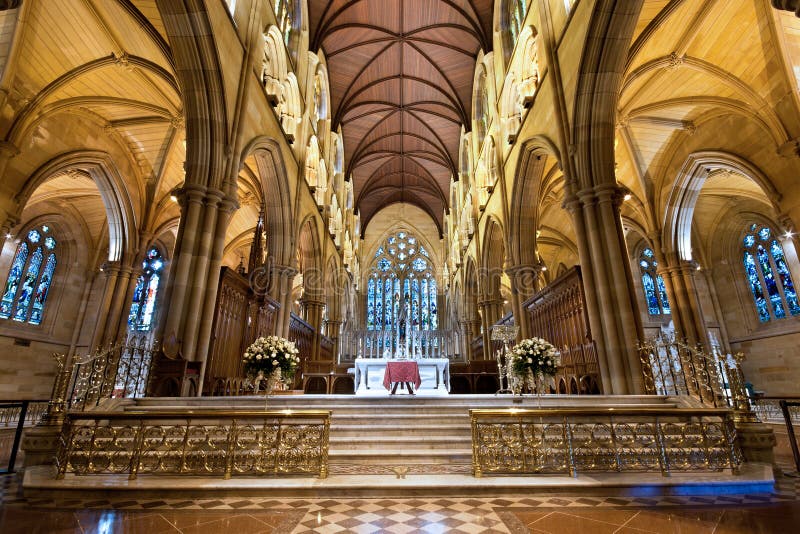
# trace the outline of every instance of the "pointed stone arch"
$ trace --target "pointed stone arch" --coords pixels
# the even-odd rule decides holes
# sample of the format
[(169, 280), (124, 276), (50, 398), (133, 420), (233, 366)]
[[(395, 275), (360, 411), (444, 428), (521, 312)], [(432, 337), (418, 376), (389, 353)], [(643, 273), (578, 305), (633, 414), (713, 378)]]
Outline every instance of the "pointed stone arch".
[(675, 255), (679, 260), (692, 261), (692, 225), (695, 207), (710, 170), (725, 169), (738, 173), (754, 181), (761, 189), (772, 205), (776, 213), (780, 213), (779, 204), (781, 196), (768, 177), (757, 166), (740, 156), (726, 151), (700, 151), (689, 155), (673, 183), (673, 187), (663, 200), (662, 241), (665, 255)]
[(277, 265), (293, 265), (294, 240), (295, 232), (292, 208), (293, 204), (288, 175), (284, 159), (277, 141), (269, 137), (262, 136), (254, 139), (246, 146), (240, 164), (240, 169), (250, 157), (255, 158), (261, 192), (261, 200), (263, 204), (266, 217), (265, 223), (267, 236), (267, 253)]
[(99, 191), (105, 207), (109, 230), (109, 261), (120, 261), (127, 257), (135, 255), (138, 249), (138, 225), (135, 206), (129, 194), (128, 185), (109, 154), (98, 151), (77, 151), (63, 154), (47, 162), (33, 173), (25, 183), (15, 199), (20, 213), (36, 189), (54, 175), (64, 172), (75, 171), (84, 173), (91, 177)]

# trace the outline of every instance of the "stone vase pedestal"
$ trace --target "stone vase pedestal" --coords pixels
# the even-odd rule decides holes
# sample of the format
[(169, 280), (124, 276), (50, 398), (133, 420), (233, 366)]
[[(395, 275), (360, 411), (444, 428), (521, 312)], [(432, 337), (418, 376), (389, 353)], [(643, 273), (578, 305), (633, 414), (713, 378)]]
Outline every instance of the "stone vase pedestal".
[(774, 449), (777, 443), (773, 429), (769, 425), (759, 422), (735, 422), (738, 443), (742, 452), (743, 459), (747, 462), (764, 463), (772, 465), (776, 476), (781, 476), (782, 473), (775, 463)]

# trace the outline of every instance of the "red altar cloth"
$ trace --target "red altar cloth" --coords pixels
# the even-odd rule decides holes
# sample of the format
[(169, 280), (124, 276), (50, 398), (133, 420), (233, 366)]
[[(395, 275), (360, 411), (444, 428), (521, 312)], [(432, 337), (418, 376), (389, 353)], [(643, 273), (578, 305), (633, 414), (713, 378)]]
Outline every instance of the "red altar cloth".
[(410, 382), (414, 384), (415, 390), (419, 389), (421, 385), (421, 379), (418, 366), (416, 361), (391, 361), (386, 363), (383, 385), (389, 391), (392, 383), (397, 383)]

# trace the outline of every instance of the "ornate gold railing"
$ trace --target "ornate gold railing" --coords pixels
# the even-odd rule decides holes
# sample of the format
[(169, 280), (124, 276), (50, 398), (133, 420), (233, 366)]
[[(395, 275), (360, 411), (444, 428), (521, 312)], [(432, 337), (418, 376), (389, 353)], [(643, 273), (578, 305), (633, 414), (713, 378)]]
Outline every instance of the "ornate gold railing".
[(79, 475), (104, 474), (128, 474), (130, 479), (136, 479), (138, 474), (205, 475), (219, 475), (229, 478), (234, 475), (316, 474), (321, 478), (327, 478), (330, 411), (238, 411), (90, 412), (66, 413), (56, 459), (57, 478), (63, 478), (67, 472)]
[(473, 471), (476, 478), (488, 473), (509, 474), (530, 474), (545, 473), (577, 476), (577, 472), (623, 472), (660, 471), (665, 477), (674, 471), (719, 471), (730, 468), (737, 475), (741, 456), (737, 447), (732, 411), (717, 409), (605, 409), (470, 410), (472, 427)]

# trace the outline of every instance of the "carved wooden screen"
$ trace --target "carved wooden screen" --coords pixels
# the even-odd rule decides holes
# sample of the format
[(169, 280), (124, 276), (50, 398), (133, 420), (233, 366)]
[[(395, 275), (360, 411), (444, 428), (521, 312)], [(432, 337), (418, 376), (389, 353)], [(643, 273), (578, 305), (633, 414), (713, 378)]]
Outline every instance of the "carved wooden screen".
[(219, 389), (232, 380), (244, 376), (241, 359), (245, 350), (257, 337), (272, 335), (275, 331), (275, 320), (279, 304), (267, 297), (257, 295), (251, 290), (249, 282), (244, 276), (224, 266), (221, 272), (208, 358), (205, 375), (205, 390), (217, 394), (223, 394)]
[(250, 304), (250, 289), (246, 279), (231, 269), (223, 266), (220, 278), (211, 342), (205, 375), (207, 384), (221, 378), (241, 376), (241, 357), (244, 351), (243, 347), (246, 340), (248, 327), (247, 321)]
[(555, 280), (523, 304), (528, 314), (531, 336), (541, 337), (549, 341), (561, 351), (562, 365), (556, 378), (559, 393), (600, 393), (601, 389), (597, 356), (587, 317), (584, 292), (580, 267), (576, 266)]

